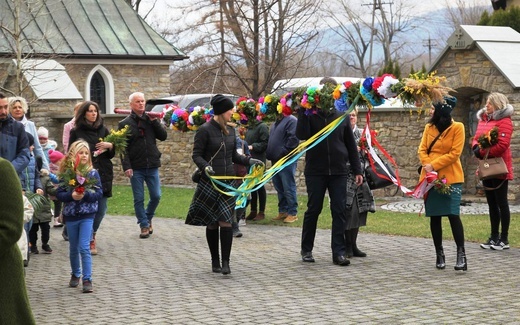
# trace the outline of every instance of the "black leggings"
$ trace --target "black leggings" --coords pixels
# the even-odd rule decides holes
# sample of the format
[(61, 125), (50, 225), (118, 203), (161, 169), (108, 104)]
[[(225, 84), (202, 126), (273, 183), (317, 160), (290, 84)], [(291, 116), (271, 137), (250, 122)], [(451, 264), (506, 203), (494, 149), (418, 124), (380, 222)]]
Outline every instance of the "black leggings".
[[(457, 247), (464, 247), (464, 231), (460, 216), (448, 216), (454, 239), (456, 243)], [(442, 216), (431, 216), (430, 219), (430, 227), (434, 243), (435, 248), (438, 249), (442, 248)]]
[[(509, 204), (507, 199), (508, 187), (508, 180), (505, 180), (499, 188), (494, 190), (485, 190), (485, 193), (489, 209), (489, 213), (491, 226), (491, 238), (496, 240), (500, 238), (503, 242), (508, 240), (508, 232), (510, 224), (510, 213)], [(503, 180), (499, 179), (490, 179), (482, 181), (484, 186), (490, 188), (494, 188), (500, 185)], [(502, 231), (499, 237), (499, 228), (501, 223), (502, 225)]]

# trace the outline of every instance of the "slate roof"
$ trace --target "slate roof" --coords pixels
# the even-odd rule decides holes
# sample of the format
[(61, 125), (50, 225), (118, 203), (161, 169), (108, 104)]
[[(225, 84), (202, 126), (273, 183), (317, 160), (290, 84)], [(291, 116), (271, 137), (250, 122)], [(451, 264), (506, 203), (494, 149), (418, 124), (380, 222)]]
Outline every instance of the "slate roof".
[(520, 52), (520, 34), (510, 27), (461, 25), (448, 39), (447, 46), (441, 54), (437, 58), (435, 62), (432, 66), (432, 70), (440, 62), (448, 50), (453, 49), (468, 49), (475, 46), (480, 50), (501, 73), (515, 89), (520, 88), (520, 61), (517, 56)]
[[(27, 54), (35, 53), (39, 56), (48, 57), (57, 55), (72, 58), (108, 58), (117, 59), (180, 60), (188, 58), (185, 54), (164, 39), (155, 31), (123, 0), (40, 0), (38, 1), (22, 1), (21, 16), (22, 40), (23, 52)], [(12, 29), (14, 18), (13, 0), (0, 0), (0, 24)], [(0, 27), (0, 56), (8, 56), (15, 51), (13, 39), (4, 29)]]

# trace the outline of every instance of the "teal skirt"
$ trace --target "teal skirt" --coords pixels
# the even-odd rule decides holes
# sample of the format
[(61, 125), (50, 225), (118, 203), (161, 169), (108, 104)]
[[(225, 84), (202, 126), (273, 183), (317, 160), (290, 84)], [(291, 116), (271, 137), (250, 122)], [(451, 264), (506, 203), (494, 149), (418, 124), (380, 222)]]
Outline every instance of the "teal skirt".
[(427, 197), (425, 201), (425, 214), (427, 217), (434, 216), (460, 216), (460, 204), (462, 196), (462, 183), (458, 183), (456, 184), (451, 184), (452, 190), (450, 194), (441, 194), (433, 188), (428, 191)]

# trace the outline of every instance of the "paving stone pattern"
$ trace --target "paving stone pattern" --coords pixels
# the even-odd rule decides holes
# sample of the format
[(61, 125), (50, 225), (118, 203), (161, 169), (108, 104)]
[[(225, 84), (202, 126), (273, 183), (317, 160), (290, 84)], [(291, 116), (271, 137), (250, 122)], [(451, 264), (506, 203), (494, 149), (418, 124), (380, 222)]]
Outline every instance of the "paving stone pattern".
[(318, 230), (314, 250), (315, 263), (302, 263), (299, 256), (301, 228), (255, 225), (251, 223), (241, 229), (245, 236), (234, 240), (231, 261), (232, 275), (212, 274), (204, 227), (185, 226), (182, 220), (154, 219), (154, 234), (148, 239), (140, 239), (134, 216), (106, 216), (98, 234), (99, 255), (94, 256), (94, 293), (82, 294), (80, 288), (69, 288), (68, 243), (63, 241), (57, 228), (51, 229), (51, 245), (55, 251), (50, 255), (32, 255), (26, 278), (32, 307), (38, 324), (456, 324), (520, 324), (520, 249), (513, 249), (499, 252), (480, 249), (477, 243), (468, 243), (466, 247), (469, 269), (466, 273), (453, 271), (456, 256), (454, 243), (445, 242), (447, 269), (435, 270), (435, 255), (431, 239), (359, 234), (359, 246), (369, 254), (367, 258), (354, 258), (348, 268), (332, 265), (330, 249), (330, 230)]

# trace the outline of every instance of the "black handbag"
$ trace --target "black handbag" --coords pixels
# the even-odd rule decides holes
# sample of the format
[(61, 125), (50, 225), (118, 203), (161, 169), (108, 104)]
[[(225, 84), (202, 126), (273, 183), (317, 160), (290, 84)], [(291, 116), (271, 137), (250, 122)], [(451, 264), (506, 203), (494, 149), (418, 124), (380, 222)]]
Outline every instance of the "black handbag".
[(198, 168), (197, 167), (193, 173), (191, 178), (194, 183), (199, 183), (200, 180), (202, 176), (202, 171)]
[[(365, 177), (368, 185), (371, 190), (383, 188), (388, 186), (395, 185), (392, 180), (388, 178), (388, 176), (384, 178), (378, 175), (387, 175), (385, 171), (381, 167), (379, 164), (375, 163), (374, 162), (375, 172), (369, 162), (366, 162), (365, 167)], [(384, 165), (390, 174), (391, 176), (395, 178), (395, 172), (393, 168), (387, 163), (383, 162)]]

